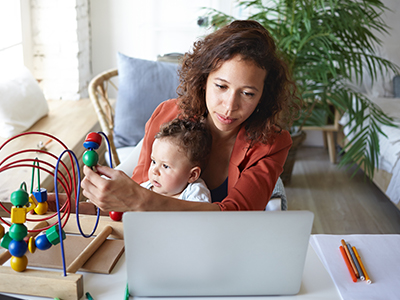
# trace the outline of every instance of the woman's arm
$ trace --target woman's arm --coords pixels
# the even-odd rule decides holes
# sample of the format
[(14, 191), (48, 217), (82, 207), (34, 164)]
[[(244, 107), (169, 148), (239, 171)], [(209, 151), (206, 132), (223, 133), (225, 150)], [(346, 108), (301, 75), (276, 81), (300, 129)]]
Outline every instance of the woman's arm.
[(108, 167), (98, 165), (95, 172), (84, 165), (84, 171), (85, 177), (81, 184), (83, 189), (83, 195), (88, 198), (91, 202), (104, 211), (117, 211), (121, 212), (130, 211), (220, 211), (219, 206), (215, 204), (203, 202), (198, 202), (184, 201), (171, 197), (164, 196), (153, 192), (142, 187), (126, 175), (124, 172), (112, 169)]

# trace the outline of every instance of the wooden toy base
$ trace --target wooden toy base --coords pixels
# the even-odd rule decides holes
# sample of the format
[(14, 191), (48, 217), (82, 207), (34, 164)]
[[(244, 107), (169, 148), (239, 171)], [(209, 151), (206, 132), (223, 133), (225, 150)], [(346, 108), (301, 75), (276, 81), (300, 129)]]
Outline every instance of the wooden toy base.
[(16, 272), (10, 267), (1, 266), (0, 271), (0, 279), (2, 292), (36, 296), (58, 298), (68, 300), (79, 300), (83, 295), (83, 276), (80, 274), (68, 274), (65, 276), (60, 272), (45, 271), (43, 270), (28, 269), (23, 272)]
[[(114, 240), (106, 239), (96, 251), (78, 271), (90, 272), (94, 273), (109, 274), (123, 253), (124, 251), (124, 240)], [(25, 253), (28, 259), (28, 265), (31, 267), (62, 269), (61, 250), (60, 244), (58, 244), (45, 251), (37, 250), (33, 254), (29, 252)], [(72, 235), (67, 235), (67, 237), (64, 241), (64, 245), (66, 265), (69, 266), (72, 262), (89, 244), (94, 238), (84, 238), (80, 236)]]
[[(70, 243), (64, 243), (67, 245), (77, 246), (80, 250), (73, 250), (78, 256), (70, 265), (68, 260), (74, 259), (73, 254), (68, 254), (69, 249), (65, 248), (66, 255), (67, 265), (74, 270), (64, 276), (62, 271), (55, 271), (57, 272), (36, 269), (32, 269), (31, 261), (36, 253), (31, 256), (28, 261), (28, 268), (22, 272), (16, 272), (10, 267), (4, 266), (0, 266), (0, 292), (27, 295), (57, 298), (65, 300), (77, 300), (83, 298), (83, 276), (74, 272), (79, 269), (82, 270), (88, 269), (92, 272), (109, 273), (124, 251), (123, 238), (123, 223), (113, 221), (108, 217), (101, 217), (100, 222), (95, 234), (96, 239), (87, 239), (81, 236), (68, 235), (65, 241), (72, 239)], [(80, 223), (85, 233), (88, 234), (93, 227), (97, 216), (82, 216)], [(64, 228), (66, 234), (75, 234), (79, 233), (75, 224), (75, 215), (71, 214), (70, 220)], [(50, 255), (48, 250), (42, 252), (45, 256), (38, 265), (42, 267), (52, 259), (54, 260), (55, 254)], [(0, 258), (1, 264), (6, 261), (7, 253), (3, 253)], [(107, 239), (108, 236), (122, 239), (120, 240), (111, 240)], [(99, 265), (104, 264), (106, 255), (108, 263), (98, 269)], [(96, 248), (95, 252), (89, 251), (85, 251), (89, 248)], [(91, 252), (85, 257), (81, 257), (84, 252)], [(61, 267), (61, 255), (58, 253), (59, 263)], [(57, 253), (57, 247), (55, 246), (55, 253)], [(100, 238), (97, 243), (96, 238)], [(78, 260), (78, 264), (73, 264)], [(47, 265), (44, 267), (52, 267)]]

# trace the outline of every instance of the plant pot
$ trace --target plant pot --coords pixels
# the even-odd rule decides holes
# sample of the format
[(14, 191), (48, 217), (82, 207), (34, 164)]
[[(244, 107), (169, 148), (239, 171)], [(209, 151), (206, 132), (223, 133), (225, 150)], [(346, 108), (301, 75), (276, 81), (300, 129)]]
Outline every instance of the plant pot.
[(289, 151), (287, 158), (283, 167), (283, 171), (280, 177), (285, 185), (286, 185), (290, 184), (291, 180), (292, 173), (296, 157), (297, 149), (299, 148), (306, 138), (306, 134), (304, 131), (300, 131), (291, 135), (291, 136), (293, 142), (292, 146)]

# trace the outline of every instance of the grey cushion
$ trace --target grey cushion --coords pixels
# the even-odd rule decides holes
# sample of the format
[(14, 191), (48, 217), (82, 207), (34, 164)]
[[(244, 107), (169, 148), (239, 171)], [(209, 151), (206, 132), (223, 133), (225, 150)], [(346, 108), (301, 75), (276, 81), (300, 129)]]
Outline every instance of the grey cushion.
[(119, 85), (115, 114), (114, 142), (117, 148), (129, 146), (134, 146), (141, 140), (144, 135), (145, 124), (152, 114), (155, 108), (162, 102), (171, 98), (177, 98), (176, 90), (179, 84), (178, 71), (178, 64), (145, 60), (134, 58), (118, 53), (117, 61), (118, 65), (118, 87)]

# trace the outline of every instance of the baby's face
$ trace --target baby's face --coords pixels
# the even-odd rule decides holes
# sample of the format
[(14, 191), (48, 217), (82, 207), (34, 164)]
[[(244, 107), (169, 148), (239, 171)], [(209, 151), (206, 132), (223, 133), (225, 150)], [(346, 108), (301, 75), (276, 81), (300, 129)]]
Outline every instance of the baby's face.
[(153, 186), (153, 191), (168, 196), (178, 196), (187, 186), (191, 173), (192, 166), (184, 152), (174, 143), (172, 139), (167, 137), (167, 138), (156, 139), (153, 144), (152, 148), (151, 159), (152, 161), (148, 173), (149, 179)]

